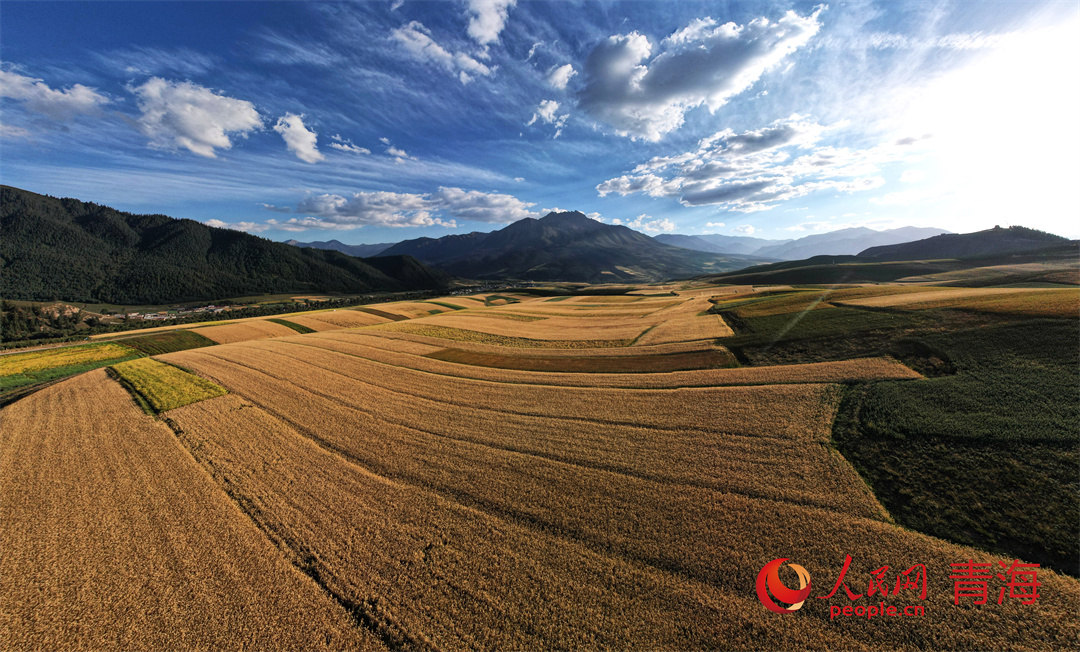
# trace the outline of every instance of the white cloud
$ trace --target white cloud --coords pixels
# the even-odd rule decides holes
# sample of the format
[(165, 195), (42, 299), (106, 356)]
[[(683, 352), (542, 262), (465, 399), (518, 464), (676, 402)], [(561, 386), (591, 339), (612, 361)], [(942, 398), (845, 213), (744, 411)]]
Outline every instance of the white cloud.
[(470, 37), (480, 44), (485, 46), (498, 41), (498, 37), (505, 25), (510, 8), (516, 5), (516, 0), (467, 0), (467, 7), (470, 18), (467, 30)]
[(640, 192), (655, 197), (677, 197), (686, 206), (715, 205), (727, 210), (746, 213), (768, 210), (782, 202), (827, 190), (848, 193), (873, 189), (885, 184), (878, 168), (885, 163), (904, 159), (911, 151), (893, 143), (860, 150), (817, 145), (825, 132), (844, 127), (846, 123), (824, 126), (794, 114), (760, 129), (738, 133), (728, 129), (702, 139), (695, 150), (667, 157), (657, 157), (635, 167), (633, 173), (608, 180), (596, 186), (601, 197), (611, 193), (626, 195)]
[(395, 11), (403, 6), (405, 0), (392, 0), (390, 8), (391, 11)]
[(259, 203), (265, 209), (273, 212), (286, 213), (291, 213), (292, 209), (288, 207), (282, 206), (278, 206), (271, 204), (263, 203)]
[(256, 233), (265, 231), (272, 227), (267, 224), (263, 224), (252, 222), (245, 222), (227, 223), (223, 221), (215, 219), (212, 219), (201, 222), (209, 227), (222, 228), (251, 233)]
[(731, 97), (745, 90), (794, 51), (807, 43), (822, 26), (817, 20), (820, 8), (805, 18), (790, 10), (776, 22), (761, 17), (741, 26), (731, 23), (719, 25), (710, 18), (697, 19), (661, 42), (656, 57), (647, 37), (639, 33), (611, 36), (593, 49), (584, 65), (585, 85), (579, 94), (579, 106), (598, 119), (613, 126), (618, 134), (653, 141), (681, 126), (686, 111), (705, 104), (711, 112), (724, 105)]
[(340, 135), (336, 134), (331, 137), (331, 143), (328, 144), (332, 148), (351, 153), (360, 154), (368, 154), (372, 153), (369, 149), (354, 145), (351, 140), (343, 139)]
[(326, 194), (307, 197), (298, 204), (296, 212), (309, 215), (284, 221), (268, 220), (267, 224), (283, 230), (298, 231), (309, 229), (351, 229), (366, 226), (417, 227), (437, 225), (452, 228), (457, 226), (457, 220), (463, 220), (490, 223), (509, 223), (528, 217), (540, 217), (529, 210), (534, 204), (521, 201), (511, 195), (470, 191), (452, 187), (440, 187), (435, 193), (358, 192), (349, 197), (333, 194)]
[(711, 228), (717, 228), (724, 227), (726, 223), (719, 222), (713, 223), (715, 222), (707, 222), (705, 226)]
[(142, 115), (138, 120), (139, 128), (150, 140), (150, 146), (162, 148), (185, 148), (196, 154), (216, 159), (216, 149), (231, 149), (232, 143), (228, 134), (233, 133), (246, 137), (247, 133), (262, 127), (262, 120), (252, 103), (218, 94), (207, 88), (188, 82), (175, 83), (154, 77), (132, 91), (136, 94)]
[(433, 40), (428, 29), (418, 21), (413, 21), (391, 32), (391, 37), (402, 45), (415, 59), (434, 64), (457, 76), (462, 83), (469, 83), (476, 75), (489, 76), (493, 71), (484, 64), (461, 52), (452, 53)]
[(282, 136), (289, 150), (293, 152), (300, 160), (312, 164), (326, 159), (324, 155), (317, 150), (317, 134), (306, 127), (303, 123), (303, 115), (287, 114), (278, 120), (273, 129)]
[(549, 70), (545, 77), (548, 84), (556, 89), (565, 90), (570, 79), (577, 74), (571, 64), (567, 64), (560, 66), (556, 66)]
[(650, 216), (646, 214), (641, 214), (634, 220), (624, 225), (630, 228), (640, 229), (650, 233), (671, 232), (677, 228), (676, 224), (667, 219), (654, 219)]
[(531, 126), (539, 120), (547, 124), (554, 124), (556, 128), (555, 139), (561, 134), (569, 114), (559, 116), (555, 115), (559, 108), (559, 103), (553, 100), (543, 100), (534, 112), (531, 118), (526, 124), (526, 126)]
[(754, 234), (757, 230), (754, 226), (750, 225), (740, 225), (733, 228), (732, 232), (737, 234), (742, 235), (748, 236)]
[(110, 103), (109, 98), (93, 89), (77, 83), (66, 90), (52, 89), (40, 79), (24, 76), (13, 72), (0, 70), (0, 98), (9, 98), (23, 102), (26, 109), (32, 112), (44, 115), (56, 121), (67, 121), (80, 114), (91, 114), (98, 113), (103, 105)]
[(457, 188), (440, 187), (437, 192), (433, 193), (430, 200), (434, 208), (445, 211), (453, 217), (464, 220), (492, 223), (509, 223), (528, 217), (536, 217), (536, 214), (527, 209), (535, 204), (521, 201), (511, 195), (504, 194), (484, 193), (477, 191), (467, 191)]
[(524, 182), (526, 180), (522, 177), (515, 177), (514, 180), (515, 182), (520, 183)]

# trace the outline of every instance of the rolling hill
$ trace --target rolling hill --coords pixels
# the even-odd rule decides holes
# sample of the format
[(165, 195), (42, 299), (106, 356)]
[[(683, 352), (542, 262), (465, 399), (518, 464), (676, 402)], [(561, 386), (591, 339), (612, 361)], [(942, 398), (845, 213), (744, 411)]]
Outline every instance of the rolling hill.
[(1018, 226), (1006, 228), (995, 228), (968, 234), (944, 234), (915, 241), (869, 248), (859, 253), (858, 257), (877, 261), (922, 260), (979, 257), (1040, 249), (1070, 244), (1067, 238), (1036, 230)]
[(423, 238), (403, 241), (385, 251), (383, 255), (408, 255), (462, 277), (481, 279), (518, 279), (538, 281), (620, 282), (642, 282), (684, 277), (741, 268), (759, 261), (745, 256), (711, 254), (666, 245), (627, 227), (602, 224), (576, 211), (550, 214), (540, 219), (526, 218), (495, 232), (445, 236), (437, 239)]
[(74, 199), (59, 199), (3, 185), (0, 189), (0, 217), (3, 229), (0, 251), (0, 295), (7, 299), (47, 301), (52, 300), (133, 304), (146, 304), (219, 299), (256, 294), (294, 292), (333, 292), (350, 293), (445, 288), (448, 276), (408, 257), (360, 259), (339, 252), (297, 248), (236, 231), (210, 227), (196, 221), (157, 215), (137, 215)]

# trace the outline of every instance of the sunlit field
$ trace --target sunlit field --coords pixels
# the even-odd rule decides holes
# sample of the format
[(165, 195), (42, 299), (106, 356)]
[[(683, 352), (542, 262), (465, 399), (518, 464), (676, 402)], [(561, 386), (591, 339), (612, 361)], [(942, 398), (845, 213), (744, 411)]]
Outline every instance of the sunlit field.
[[(2, 639), (17, 648), (562, 649), (1067, 649), (1080, 636), (1077, 544), (1067, 525), (1076, 521), (1077, 405), (1076, 314), (1055, 311), (1076, 301), (1080, 291), (978, 292), (884, 286), (839, 289), (670, 286), (614, 296), (509, 294), (448, 297), (284, 318), (310, 333), (267, 319), (177, 330), (148, 357), (119, 363), (132, 349), (109, 343), (3, 358), (11, 370), (75, 364), (91, 354), (113, 365), (41, 388), (0, 410), (0, 594)], [(1038, 601), (955, 605), (950, 564), (967, 561), (1040, 563)], [(853, 558), (845, 582), (861, 595), (876, 570), (926, 565), (927, 598), (908, 591), (872, 601), (925, 607), (916, 618), (837, 618), (830, 606), (858, 604), (841, 593), (826, 601), (848, 554)], [(769, 613), (754, 591), (759, 569), (783, 556), (810, 572), (814, 595), (794, 617)], [(1005, 388), (1020, 381), (1033, 396), (1011, 396)]]

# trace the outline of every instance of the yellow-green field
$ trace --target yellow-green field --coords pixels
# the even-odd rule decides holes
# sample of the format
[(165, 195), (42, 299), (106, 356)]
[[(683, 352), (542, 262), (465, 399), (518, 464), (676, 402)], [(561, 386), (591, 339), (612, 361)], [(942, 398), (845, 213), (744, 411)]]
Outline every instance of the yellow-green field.
[(110, 368), (157, 412), (171, 410), (191, 403), (226, 394), (227, 390), (217, 384), (171, 365), (149, 358), (143, 358), (114, 365)]
[(54, 368), (105, 362), (135, 355), (139, 353), (120, 344), (108, 343), (106, 344), (93, 344), (58, 348), (22, 353), (16, 353), (0, 356), (0, 377), (31, 373)]

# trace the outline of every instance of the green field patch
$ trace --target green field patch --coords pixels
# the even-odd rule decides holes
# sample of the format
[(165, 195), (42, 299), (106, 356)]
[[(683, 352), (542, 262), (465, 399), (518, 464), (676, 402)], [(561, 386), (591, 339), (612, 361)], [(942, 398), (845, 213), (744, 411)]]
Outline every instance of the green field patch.
[(215, 342), (195, 332), (186, 330), (162, 331), (161, 332), (123, 340), (123, 345), (137, 350), (147, 355), (157, 355), (215, 345)]
[(720, 312), (737, 331), (738, 335), (723, 339), (724, 346), (743, 346), (769, 344), (777, 341), (819, 337), (843, 338), (846, 334), (872, 330), (906, 328), (929, 322), (931, 318), (915, 314), (836, 307), (825, 310), (810, 310), (805, 312), (759, 316), (755, 317), (730, 319), (727, 312)]
[(290, 328), (302, 334), (316, 332), (315, 329), (280, 318), (271, 318), (267, 320)]
[(177, 408), (203, 400), (227, 394), (227, 390), (219, 385), (180, 368), (149, 358), (143, 358), (114, 365), (110, 367), (118, 379), (136, 398), (144, 408), (149, 407), (152, 413), (158, 413)]
[(1038, 563), (1080, 576), (1080, 543), (1075, 528), (1080, 519), (1080, 479), (1075, 472), (1080, 464), (1080, 351), (1076, 345), (1079, 333), (1075, 321), (1032, 320), (959, 331), (919, 334), (916, 339), (943, 352), (955, 368), (955, 374), (908, 383), (886, 382), (852, 386), (840, 407), (833, 434), (835, 445), (857, 468), (898, 523), (938, 537)]
[(465, 310), (465, 307), (445, 302), (439, 301), (430, 300), (425, 302), (453, 310)]
[(356, 310), (395, 321), (404, 321), (409, 319), (409, 317), (394, 313), (384, 311), (372, 308), (359, 308)]
[[(485, 300), (485, 305), (490, 307), (494, 306), (517, 303), (520, 303), (520, 300), (516, 298), (502, 295), (488, 295)], [(495, 303), (499, 301), (505, 302), (503, 304)]]

